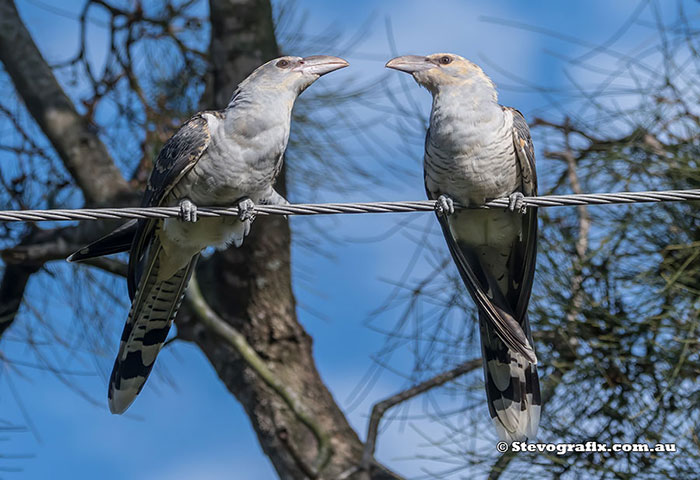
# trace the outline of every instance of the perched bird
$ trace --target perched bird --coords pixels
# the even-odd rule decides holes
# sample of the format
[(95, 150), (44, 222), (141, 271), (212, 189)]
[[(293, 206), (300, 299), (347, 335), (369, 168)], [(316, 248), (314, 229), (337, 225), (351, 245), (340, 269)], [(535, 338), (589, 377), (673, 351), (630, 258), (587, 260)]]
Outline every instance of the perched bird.
[[(292, 57), (286, 56), (268, 62), (258, 68), (238, 85), (229, 104), (223, 111), (202, 111), (189, 120), (165, 143), (156, 160), (142, 202), (142, 206), (180, 206), (180, 218), (138, 220), (128, 223), (70, 256), (68, 261), (77, 261), (130, 249), (128, 284), (132, 304), (110, 380), (108, 399), (112, 413), (123, 413), (142, 389), (179, 307), (199, 253), (208, 246), (241, 245), (249, 231), (254, 204), (285, 204), (289, 203), (272, 188), (280, 171), (290, 131), (291, 111), (297, 96), (324, 74), (346, 67), (348, 63), (341, 58), (329, 56)], [(229, 206), (238, 203), (239, 217), (197, 218), (197, 204), (211, 206)]]
[[(534, 150), (528, 126), (521, 113), (514, 109), (499, 105), (495, 85), (477, 65), (455, 54), (434, 54), (427, 56), (401, 56), (388, 61), (386, 67), (408, 73), (432, 94), (433, 100), (429, 127), (425, 142), (424, 169), (425, 186), (429, 198), (437, 200), (436, 212), (452, 257), (466, 286), (478, 308), (486, 390), (490, 414), (502, 439), (509, 441), (535, 438), (539, 421), (541, 402), (536, 360), (527, 312), (534, 277), (537, 235), (537, 210), (532, 208), (523, 209), (523, 197), (537, 194)], [(464, 206), (480, 205), (493, 198), (509, 197), (509, 209), (454, 209), (455, 201)]]

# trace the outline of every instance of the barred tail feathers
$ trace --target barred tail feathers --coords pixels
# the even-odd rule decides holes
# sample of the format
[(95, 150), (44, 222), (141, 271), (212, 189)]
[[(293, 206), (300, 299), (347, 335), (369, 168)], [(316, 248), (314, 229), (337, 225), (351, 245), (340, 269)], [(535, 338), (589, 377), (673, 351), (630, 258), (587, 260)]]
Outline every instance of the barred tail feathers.
[(182, 268), (169, 278), (159, 279), (159, 271), (161, 248), (156, 239), (151, 249), (153, 255), (140, 280), (122, 336), (119, 351), (111, 374), (108, 395), (110, 412), (121, 414), (130, 406), (143, 387), (153, 367), (157, 355), (161, 349), (184, 296), (184, 293), (198, 256), (197, 254)]
[(541, 407), (541, 399), (539, 381), (536, 365), (530, 362), (520, 353), (510, 350), (500, 339), (481, 313), (480, 315), (481, 339), (487, 400), (489, 411), (501, 440), (509, 442), (516, 441), (533, 440), (536, 436), (539, 423)]

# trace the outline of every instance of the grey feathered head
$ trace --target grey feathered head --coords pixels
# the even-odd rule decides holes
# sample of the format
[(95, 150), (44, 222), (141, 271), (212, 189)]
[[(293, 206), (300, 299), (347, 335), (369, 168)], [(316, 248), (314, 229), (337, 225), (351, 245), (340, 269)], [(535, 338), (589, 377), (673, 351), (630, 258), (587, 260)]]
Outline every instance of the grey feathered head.
[(291, 93), (297, 96), (323, 75), (348, 66), (348, 62), (338, 57), (322, 55), (316, 55), (307, 57), (284, 56), (269, 61), (259, 67), (238, 85), (232, 100), (241, 92), (251, 88), (259, 92), (267, 90), (273, 93)]
[(453, 86), (461, 86), (484, 87), (493, 96), (493, 100), (497, 100), (495, 85), (479, 66), (468, 60), (458, 55), (449, 53), (438, 53), (426, 56), (408, 55), (395, 58), (386, 63), (386, 67), (394, 69), (411, 74), (419, 85), (423, 86), (435, 95), (441, 88)]

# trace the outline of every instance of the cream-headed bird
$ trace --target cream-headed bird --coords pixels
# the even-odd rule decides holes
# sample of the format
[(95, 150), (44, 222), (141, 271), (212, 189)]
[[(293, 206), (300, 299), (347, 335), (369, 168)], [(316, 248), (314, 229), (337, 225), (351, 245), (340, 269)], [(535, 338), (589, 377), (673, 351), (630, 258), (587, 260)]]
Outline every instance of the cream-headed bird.
[[(478, 308), (486, 390), (489, 410), (501, 438), (506, 441), (534, 439), (540, 418), (541, 401), (536, 358), (527, 313), (535, 268), (537, 236), (537, 212), (535, 208), (523, 209), (523, 197), (537, 194), (534, 150), (528, 126), (521, 113), (512, 108), (499, 105), (495, 85), (479, 66), (456, 54), (439, 53), (426, 56), (401, 56), (388, 61), (387, 67), (411, 74), (418, 84), (429, 90), (433, 98), (429, 127), (425, 142), (424, 167), (425, 186), (429, 198), (437, 200), (437, 215), (452, 257), (467, 288)], [(454, 211), (454, 201), (466, 206), (481, 205), (490, 199), (509, 197), (509, 209), (466, 209)]]

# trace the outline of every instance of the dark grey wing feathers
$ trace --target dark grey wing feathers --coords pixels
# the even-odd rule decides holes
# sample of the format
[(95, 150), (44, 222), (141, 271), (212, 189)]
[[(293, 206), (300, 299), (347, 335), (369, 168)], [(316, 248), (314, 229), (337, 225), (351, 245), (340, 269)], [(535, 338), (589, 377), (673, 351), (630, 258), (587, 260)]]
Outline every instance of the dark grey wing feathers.
[[(149, 178), (141, 205), (145, 207), (152, 206), (159, 206), (168, 195), (172, 189), (188, 171), (194, 167), (208, 146), (211, 138), (205, 113), (221, 117), (223, 113), (214, 111), (198, 113), (182, 125), (178, 131), (164, 144), (155, 162), (153, 170)], [(151, 219), (139, 220), (131, 247), (127, 280), (129, 293), (132, 300), (139, 280), (139, 266), (145, 259), (145, 250), (148, 245), (156, 223), (161, 220)]]
[[(516, 306), (515, 313), (516, 318), (521, 319), (525, 316), (531, 292), (534, 277), (536, 257), (538, 228), (536, 208), (528, 208), (523, 219), (522, 241), (516, 242), (511, 259), (512, 263), (511, 272), (515, 274), (508, 295), (511, 304)], [(513, 114), (513, 138), (516, 154), (520, 168), (522, 183), (522, 193), (526, 196), (537, 196), (537, 182), (534, 147), (528, 125), (522, 114), (518, 110), (508, 107), (502, 107)], [(530, 336), (528, 324), (527, 326), (528, 336)]]
[[(179, 181), (197, 162), (207, 147), (211, 137), (204, 114), (209, 114), (223, 119), (223, 112), (217, 111), (199, 112), (182, 125), (178, 130), (163, 146), (154, 164), (154, 168), (147, 183), (141, 206), (158, 206)], [(155, 219), (129, 221), (112, 232), (82, 248), (67, 258), (68, 261), (75, 262), (110, 254), (131, 250), (128, 279), (129, 293), (132, 301), (137, 282), (137, 265), (143, 261), (143, 251), (147, 244), (156, 221)]]
[(502, 107), (506, 111), (510, 111), (513, 116), (513, 133), (514, 143), (518, 159), (520, 165), (523, 188), (522, 193), (527, 196), (532, 196), (537, 195), (537, 182), (534, 147), (528, 125), (523, 115), (516, 109), (509, 107)]
[(462, 279), (479, 310), (485, 314), (500, 337), (508, 347), (520, 353), (532, 363), (537, 364), (536, 355), (518, 320), (510, 313), (502, 309), (487, 296), (483, 287), (472, 267), (452, 234), (446, 218), (437, 216), (450, 252)]
[(197, 162), (208, 145), (211, 137), (205, 113), (221, 117), (221, 112), (199, 112), (182, 125), (175, 134), (166, 141), (159, 153), (148, 181), (141, 206), (156, 206), (160, 204), (170, 191), (178, 182)]

